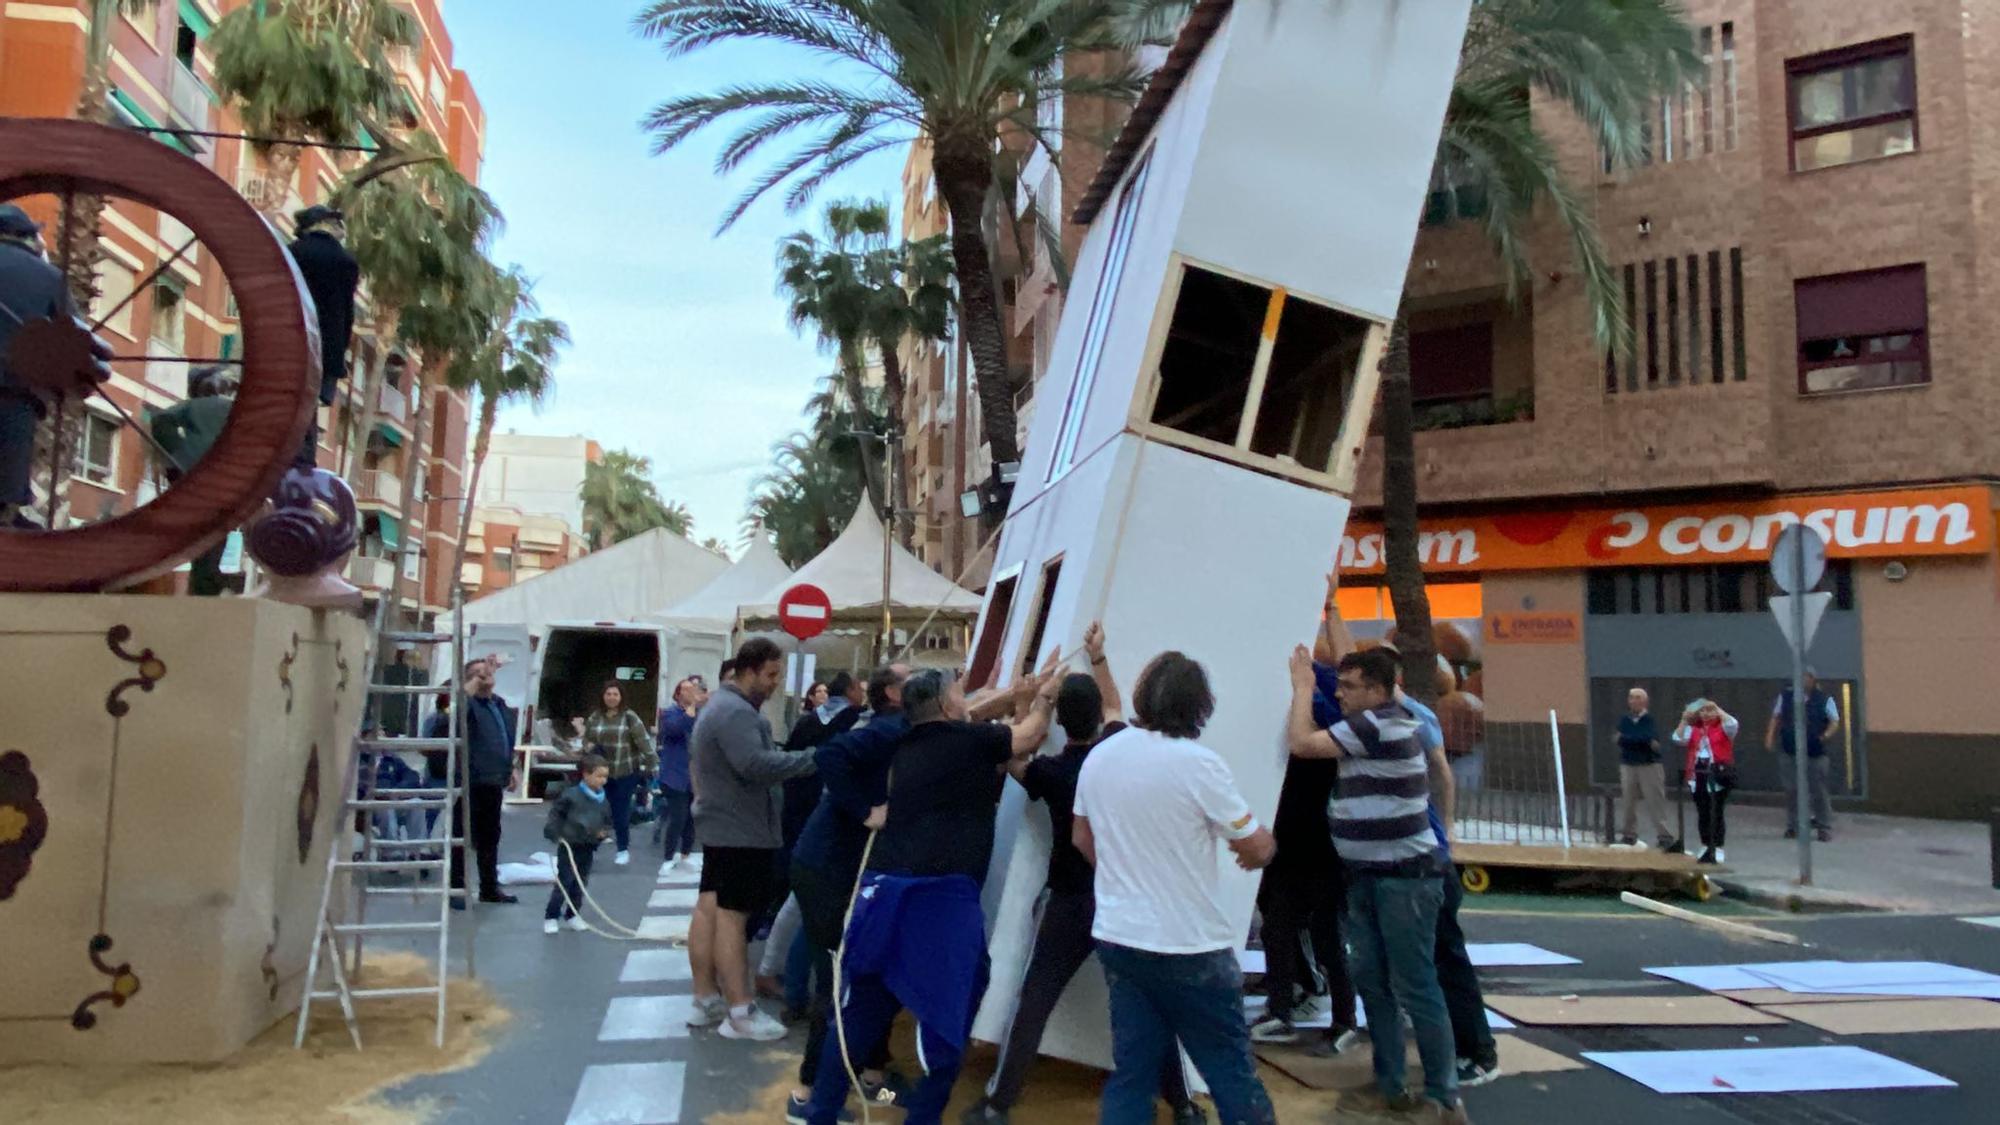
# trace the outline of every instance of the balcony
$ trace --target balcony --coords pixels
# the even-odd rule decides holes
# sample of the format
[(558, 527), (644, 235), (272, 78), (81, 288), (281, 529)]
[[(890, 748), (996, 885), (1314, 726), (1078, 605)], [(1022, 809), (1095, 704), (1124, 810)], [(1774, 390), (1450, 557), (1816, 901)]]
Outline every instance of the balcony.
[(403, 479), (398, 475), (387, 470), (376, 469), (362, 471), (356, 496), (360, 503), (376, 503), (400, 510), (403, 488)]
[(378, 412), (381, 417), (406, 430), (409, 428), (410, 407), (408, 390), (383, 383), (380, 387), (378, 401)]
[(1457, 429), (1532, 421), (1534, 417), (1534, 393), (1531, 388), (1504, 395), (1491, 394), (1452, 401), (1416, 404), (1413, 416), (1413, 431), (1420, 432)]
[[(185, 64), (176, 61), (171, 70), (168, 92), (168, 100), (172, 114), (178, 123), (199, 131), (211, 131), (213, 127), (212, 112), (216, 96)], [(213, 143), (205, 143), (199, 147), (213, 150)]]
[(392, 583), (395, 572), (395, 563), (393, 559), (362, 556), (357, 555), (350, 562), (347, 576), (349, 581), (366, 590), (379, 591), (388, 589)]

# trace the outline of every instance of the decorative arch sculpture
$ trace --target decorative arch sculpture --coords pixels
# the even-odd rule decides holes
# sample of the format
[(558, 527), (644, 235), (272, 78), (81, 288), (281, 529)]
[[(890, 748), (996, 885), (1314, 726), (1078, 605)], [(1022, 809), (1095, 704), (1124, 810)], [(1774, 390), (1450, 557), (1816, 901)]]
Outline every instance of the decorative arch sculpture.
[(260, 511), (301, 447), (317, 406), (319, 341), (301, 276), (278, 233), (230, 184), (194, 160), (136, 131), (61, 119), (0, 118), (0, 201), (44, 193), (56, 194), (67, 217), (79, 196), (101, 195), (127, 199), (169, 214), (182, 223), (218, 262), (239, 308), (242, 344), (241, 383), (227, 426), (207, 456), (157, 498), (131, 512), (89, 526), (45, 532), (0, 530), (0, 592), (90, 592), (123, 587), (166, 572), (195, 557)]

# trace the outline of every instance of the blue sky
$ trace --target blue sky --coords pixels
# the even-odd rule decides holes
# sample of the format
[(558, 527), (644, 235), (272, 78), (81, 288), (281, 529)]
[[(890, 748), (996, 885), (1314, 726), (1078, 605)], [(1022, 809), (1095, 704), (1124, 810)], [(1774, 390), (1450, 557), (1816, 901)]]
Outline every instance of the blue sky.
[[(704, 134), (667, 157), (653, 157), (638, 122), (654, 103), (672, 94), (708, 91), (771, 74), (819, 67), (817, 60), (776, 47), (726, 47), (671, 61), (628, 29), (641, 0), (594, 0), (557, 6), (523, 0), (472, 0), (445, 8), (460, 66), (469, 72), (489, 117), (483, 182), (508, 217), (493, 254), (499, 263), (518, 262), (535, 278), (544, 310), (568, 323), (576, 340), (559, 367), (556, 396), (538, 415), (524, 408), (502, 411), (498, 432), (578, 434), (652, 458), (662, 496), (684, 502), (695, 516), (695, 537), (719, 536), (734, 549), (752, 484), (769, 463), (769, 448), (801, 425), (800, 407), (832, 362), (791, 332), (773, 286), (775, 245), (783, 235), (817, 223), (815, 211), (787, 215), (778, 196), (763, 202), (723, 237), (713, 236), (718, 220), (748, 180), (716, 178), (711, 159), (728, 132)], [(865, 195), (898, 199), (903, 151), (897, 148), (852, 168), (820, 200)]]

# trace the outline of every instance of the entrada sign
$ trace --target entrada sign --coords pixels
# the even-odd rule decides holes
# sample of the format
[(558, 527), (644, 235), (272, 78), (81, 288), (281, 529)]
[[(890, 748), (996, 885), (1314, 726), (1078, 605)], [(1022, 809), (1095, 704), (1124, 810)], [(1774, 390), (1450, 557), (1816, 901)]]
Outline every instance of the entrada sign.
[[(1764, 562), (1784, 527), (1803, 523), (1822, 534), (1831, 558), (1906, 557), (1987, 554), (1995, 545), (1993, 498), (1984, 487), (1951, 487), (1685, 505), (1526, 513), (1424, 521), (1418, 549), (1427, 573)], [(1368, 575), (1384, 573), (1381, 524), (1350, 522), (1337, 561), (1342, 574)]]

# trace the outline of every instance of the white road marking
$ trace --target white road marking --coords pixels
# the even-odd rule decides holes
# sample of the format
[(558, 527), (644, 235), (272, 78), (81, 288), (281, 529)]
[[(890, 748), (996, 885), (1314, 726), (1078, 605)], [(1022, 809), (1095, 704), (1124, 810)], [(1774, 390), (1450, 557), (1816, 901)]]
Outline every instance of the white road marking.
[(691, 919), (691, 915), (664, 915), (647, 917), (642, 920), (637, 931), (642, 940), (669, 940), (684, 939), (688, 936)]
[(662, 1062), (592, 1065), (585, 1070), (565, 1125), (679, 1125), (687, 1064), (677, 1061)]
[(686, 951), (679, 949), (640, 949), (628, 953), (620, 978), (620, 983), (647, 983), (665, 981), (692, 981), (692, 970)]
[(649, 909), (682, 909), (691, 910), (695, 908), (699, 895), (698, 889), (674, 887), (655, 890), (648, 904)]
[(598, 1041), (651, 1040), (688, 1037), (687, 1021), (694, 1014), (694, 1001), (692, 995), (673, 996), (634, 996), (613, 998), (610, 1002), (598, 1034)]

